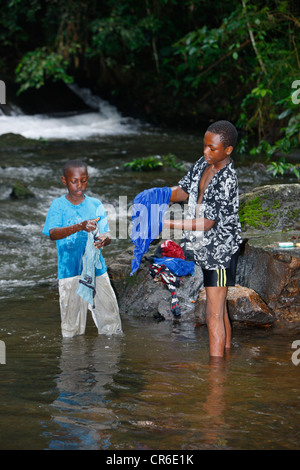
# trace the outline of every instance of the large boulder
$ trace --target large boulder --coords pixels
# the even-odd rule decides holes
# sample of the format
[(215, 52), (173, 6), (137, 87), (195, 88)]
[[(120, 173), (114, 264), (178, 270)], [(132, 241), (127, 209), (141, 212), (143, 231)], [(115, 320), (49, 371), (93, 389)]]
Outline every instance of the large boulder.
[[(134, 316), (143, 316), (161, 319), (172, 319), (171, 306), (171, 295), (168, 289), (161, 281), (155, 282), (150, 273), (149, 267), (151, 262), (147, 258), (154, 255), (155, 245), (150, 245), (149, 252), (143, 258), (139, 269), (131, 277), (131, 261), (133, 258), (133, 248), (129, 248), (120, 255), (117, 260), (107, 260), (108, 270), (112, 284), (115, 290), (119, 303), (121, 313), (127, 313)], [(176, 290), (177, 292), (182, 314), (186, 320), (194, 318), (195, 303), (200, 289), (203, 284), (203, 278), (201, 269), (196, 266), (194, 276), (187, 275), (181, 278), (180, 286)]]
[(300, 209), (299, 205), (300, 197), (300, 184), (296, 183), (294, 184), (287, 184), (267, 185), (254, 188), (251, 192), (240, 195), (240, 217), (244, 234), (252, 235), (263, 232), (267, 233), (280, 232), (292, 230), (300, 230)]
[[(269, 235), (261, 235), (247, 241), (239, 258), (237, 277), (239, 284), (254, 290), (268, 306), (269, 308), (273, 310), (277, 317), (284, 317), (289, 320), (300, 320), (300, 247), (286, 248), (281, 248), (278, 241), (273, 241), (271, 244)], [(299, 235), (295, 232), (289, 232), (289, 236), (290, 240), (297, 240)], [(286, 241), (286, 237), (274, 234), (273, 238)]]
[[(274, 322), (273, 312), (254, 290), (237, 285), (237, 286), (228, 288), (227, 303), (228, 312), (231, 322), (240, 322), (257, 326), (265, 326), (272, 325)], [(205, 314), (206, 296), (205, 289), (201, 289), (196, 305), (195, 316), (199, 324), (206, 324)]]
[[(255, 188), (251, 192), (240, 195), (240, 217), (242, 222), (244, 245), (239, 260), (238, 266), (237, 281), (240, 285), (253, 289), (274, 312), (276, 316), (281, 316), (290, 320), (300, 320), (300, 233), (300, 184), (287, 184), (267, 185)], [(295, 245), (291, 248), (280, 248), (280, 242), (291, 242)]]

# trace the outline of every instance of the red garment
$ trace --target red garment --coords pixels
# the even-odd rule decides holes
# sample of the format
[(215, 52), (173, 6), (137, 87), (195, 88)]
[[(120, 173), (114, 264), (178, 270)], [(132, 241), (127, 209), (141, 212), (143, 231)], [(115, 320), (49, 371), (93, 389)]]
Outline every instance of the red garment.
[(165, 242), (161, 244), (161, 253), (163, 257), (168, 257), (185, 259), (182, 248), (172, 240), (166, 240)]

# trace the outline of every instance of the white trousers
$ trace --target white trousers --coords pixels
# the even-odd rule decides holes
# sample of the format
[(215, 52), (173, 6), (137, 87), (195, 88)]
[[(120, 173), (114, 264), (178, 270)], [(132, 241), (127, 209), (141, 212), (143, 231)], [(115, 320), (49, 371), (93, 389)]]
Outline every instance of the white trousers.
[(107, 272), (102, 275), (96, 277), (96, 294), (94, 299), (95, 303), (95, 309), (77, 294), (78, 284), (80, 276), (77, 276), (63, 279), (59, 279), (59, 297), (61, 318), (62, 337), (72, 337), (77, 335), (81, 335), (85, 333), (87, 314), (87, 310), (90, 309), (95, 324), (98, 330), (98, 334), (107, 334), (105, 335), (120, 334), (122, 330), (121, 322), (117, 300)]

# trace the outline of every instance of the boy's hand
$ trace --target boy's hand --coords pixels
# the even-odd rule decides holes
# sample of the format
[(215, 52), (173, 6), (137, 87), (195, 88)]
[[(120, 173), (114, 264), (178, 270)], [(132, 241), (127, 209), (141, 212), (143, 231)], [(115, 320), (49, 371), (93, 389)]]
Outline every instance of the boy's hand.
[(74, 234), (83, 230), (89, 232), (90, 232), (94, 231), (97, 227), (97, 223), (100, 219), (100, 217), (97, 218), (88, 220), (65, 227), (57, 227), (50, 230), (49, 231), (50, 239), (53, 240), (57, 240), (62, 239)]
[(97, 239), (94, 243), (94, 246), (98, 249), (100, 249), (110, 244), (111, 240), (110, 236), (106, 235), (102, 235), (101, 237)]
[(84, 230), (88, 232), (90, 232), (94, 231), (97, 227), (97, 223), (100, 219), (100, 217), (99, 217), (95, 219), (92, 219), (81, 222), (82, 230)]

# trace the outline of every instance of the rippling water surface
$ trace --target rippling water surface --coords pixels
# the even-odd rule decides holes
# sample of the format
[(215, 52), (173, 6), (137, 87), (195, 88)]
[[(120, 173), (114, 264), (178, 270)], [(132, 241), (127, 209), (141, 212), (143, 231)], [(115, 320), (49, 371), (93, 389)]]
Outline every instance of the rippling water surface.
[[(299, 449), (300, 389), (300, 367), (292, 363), (293, 342), (300, 339), (300, 326), (277, 323), (273, 328), (263, 329), (234, 326), (232, 352), (223, 360), (215, 364), (209, 360), (207, 330), (192, 324), (163, 322), (128, 317), (122, 318), (124, 335), (116, 338), (98, 336), (90, 317), (85, 336), (65, 340), (61, 339), (56, 278), (56, 246), (40, 233), (52, 198), (65, 194), (60, 179), (63, 162), (70, 158), (82, 158), (88, 162), (90, 175), (88, 194), (98, 197), (110, 208), (110, 224), (114, 226), (116, 219), (128, 222), (128, 208), (137, 192), (149, 187), (176, 184), (181, 174), (174, 171), (144, 174), (124, 172), (123, 163), (137, 157), (171, 153), (188, 162), (194, 161), (201, 154), (202, 136), (151, 129), (134, 122), (125, 122), (115, 113), (113, 121), (108, 109), (106, 118), (89, 116), (86, 120), (72, 120), (76, 125), (64, 131), (59, 122), (36, 118), (35, 129), (43, 129), (44, 135), (55, 127), (60, 129), (59, 139), (30, 148), (0, 149), (0, 339), (6, 346), (5, 364), (0, 364), (0, 412), (1, 420), (0, 449), (98, 449), (102, 450), (169, 449)], [(14, 180), (23, 181), (36, 196), (32, 199), (17, 201), (9, 198)], [(0, 119), (0, 133), (21, 132), (25, 117), (19, 120), (17, 115), (14, 120)], [(128, 239), (115, 239), (105, 253), (107, 257), (116, 256), (129, 245)], [(244, 189), (255, 185), (254, 176), (240, 167), (241, 184)], [(92, 123), (103, 131), (82, 136), (76, 122), (88, 128)], [(119, 196), (127, 197), (125, 206), (120, 211)]]

